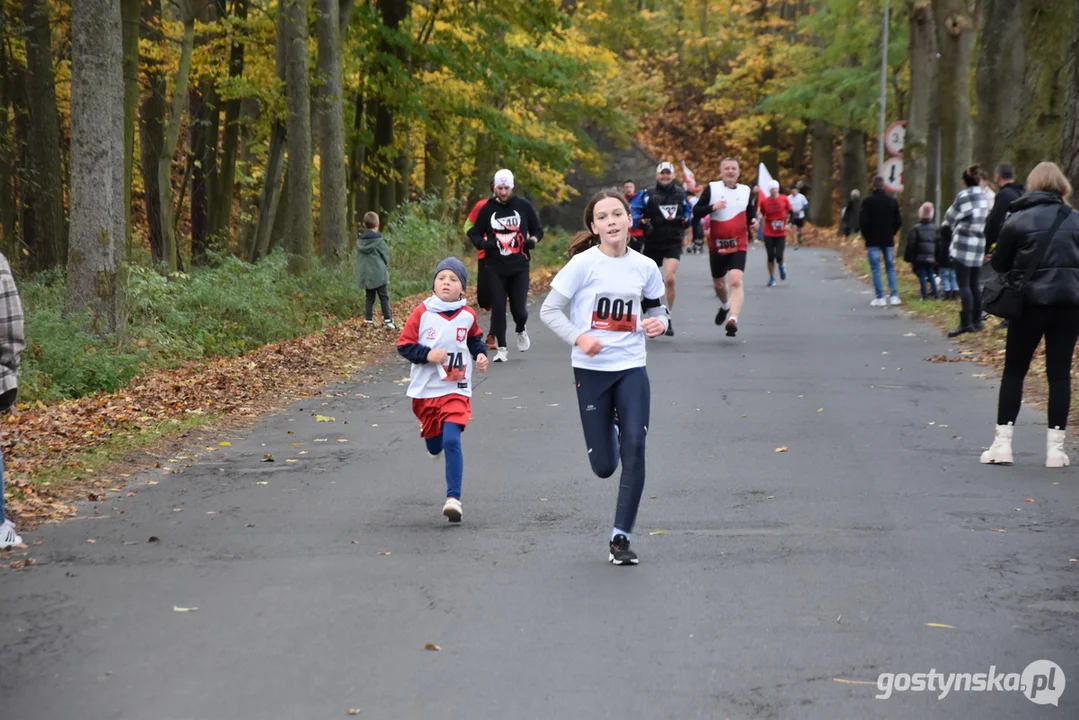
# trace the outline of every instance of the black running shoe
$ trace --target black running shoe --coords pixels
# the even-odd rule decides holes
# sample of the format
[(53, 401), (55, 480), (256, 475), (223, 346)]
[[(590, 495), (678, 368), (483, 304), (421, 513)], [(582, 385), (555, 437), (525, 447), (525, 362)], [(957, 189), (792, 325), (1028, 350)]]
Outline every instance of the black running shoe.
[(736, 336), (738, 330), (737, 319), (731, 318), (726, 324), (726, 336), (732, 337)]
[(723, 325), (724, 321), (729, 313), (729, 309), (725, 309), (721, 307), (718, 311), (715, 317), (715, 321), (714, 321), (717, 326)]
[(616, 565), (638, 564), (638, 557), (630, 548), (630, 542), (626, 536), (619, 534), (610, 543), (609, 558), (609, 562)]
[(665, 332), (665, 336), (673, 337), (675, 334), (673, 328), (673, 322), (668, 319), (668, 327)]

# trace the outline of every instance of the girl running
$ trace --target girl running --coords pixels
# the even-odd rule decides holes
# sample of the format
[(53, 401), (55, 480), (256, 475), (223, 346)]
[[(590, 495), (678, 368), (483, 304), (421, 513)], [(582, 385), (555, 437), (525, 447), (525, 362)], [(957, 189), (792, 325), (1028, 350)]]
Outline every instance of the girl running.
[[(615, 519), (609, 545), (609, 561), (615, 565), (637, 564), (638, 558), (629, 545), (645, 480), (645, 449), (650, 407), (650, 387), (646, 369), (645, 336), (652, 338), (665, 334), (670, 318), (663, 301), (665, 290), (662, 274), (654, 261), (628, 248), (631, 212), (622, 195), (612, 189), (594, 195), (586, 209), (584, 219), (587, 230), (576, 235), (569, 245), (570, 260), (552, 281), (551, 290), (541, 309), (541, 320), (573, 347), (572, 358), (582, 424), (592, 469), (597, 476), (608, 479), (616, 470), (621, 457), (622, 469)], [(565, 313), (566, 305), (571, 305), (569, 318)]]
[(421, 434), (432, 457), (445, 453), (447, 497), (442, 512), (451, 522), (460, 522), (462, 518), (461, 494), (464, 464), (461, 436), (471, 416), (471, 378), (473, 361), (480, 372), (486, 372), (488, 361), (477, 314), (464, 300), (464, 290), (467, 284), (467, 270), (460, 260), (451, 256), (438, 264), (434, 277), (434, 294), (412, 312), (404, 326), (398, 342), (398, 352), (412, 363), (409, 388), (406, 394), (413, 399), (413, 410), (421, 425)]

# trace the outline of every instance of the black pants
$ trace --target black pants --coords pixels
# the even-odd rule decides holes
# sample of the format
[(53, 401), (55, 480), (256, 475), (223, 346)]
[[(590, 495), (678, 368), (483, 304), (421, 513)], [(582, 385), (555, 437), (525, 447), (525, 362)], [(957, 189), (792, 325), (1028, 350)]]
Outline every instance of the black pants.
[(486, 265), (486, 259), (479, 259), (477, 263), (477, 305), (484, 310), (491, 310), (491, 280)]
[[(574, 368), (581, 419), (590, 462), (594, 473), (601, 478), (607, 478), (614, 474), (621, 458), (622, 470), (616, 508), (614, 527), (627, 533), (633, 530), (645, 481), (645, 449), (650, 410), (650, 386), (646, 368), (640, 367), (622, 371), (603, 371)], [(618, 428), (615, 427), (615, 412), (618, 416)]]
[(974, 324), (980, 322), (982, 307), (982, 285), (980, 281), (980, 273), (981, 267), (970, 267), (953, 260), (953, 265), (956, 272), (956, 277), (961, 299), (961, 312), (969, 316), (969, 323)]
[(496, 336), (498, 347), (506, 347), (507, 320), (506, 315), (506, 302), (508, 297), (511, 313), (515, 323), (515, 331), (519, 333), (525, 331), (528, 318), (527, 304), (529, 285), (529, 271), (523, 271), (509, 275), (502, 275), (488, 270), (490, 274), (491, 322), (491, 333)]
[(784, 256), (786, 236), (772, 237), (765, 235), (764, 239), (767, 257), (768, 262), (778, 263), (780, 265), (784, 265)]
[(371, 320), (372, 316), (375, 296), (377, 294), (380, 300), (382, 314), (384, 320), (391, 320), (391, 315), (388, 291), (387, 285), (383, 285), (376, 288), (366, 290), (365, 320)]
[(1004, 370), (999, 393), (997, 424), (1015, 423), (1020, 410), (1024, 380), (1035, 352), (1043, 336), (1045, 340), (1046, 370), (1049, 388), (1048, 426), (1066, 428), (1070, 405), (1072, 360), (1079, 331), (1079, 307), (1028, 306), (1022, 316), (1008, 322)]

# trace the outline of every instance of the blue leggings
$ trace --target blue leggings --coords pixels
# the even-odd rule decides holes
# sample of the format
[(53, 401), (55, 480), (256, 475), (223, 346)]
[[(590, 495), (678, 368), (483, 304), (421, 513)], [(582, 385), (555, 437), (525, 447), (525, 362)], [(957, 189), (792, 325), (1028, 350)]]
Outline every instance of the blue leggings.
[[(590, 461), (594, 473), (603, 479), (613, 475), (621, 458), (622, 466), (614, 527), (628, 533), (633, 530), (645, 482), (645, 450), (650, 408), (650, 387), (646, 369), (641, 367), (611, 372), (574, 368), (581, 419)], [(616, 412), (618, 420), (617, 427), (615, 421)]]
[(445, 460), (447, 496), (460, 500), (461, 496), (464, 464), (461, 437), (463, 429), (461, 425), (447, 422), (443, 424), (442, 433), (438, 436), (425, 440), (428, 452), (436, 455), (440, 452), (445, 452)]

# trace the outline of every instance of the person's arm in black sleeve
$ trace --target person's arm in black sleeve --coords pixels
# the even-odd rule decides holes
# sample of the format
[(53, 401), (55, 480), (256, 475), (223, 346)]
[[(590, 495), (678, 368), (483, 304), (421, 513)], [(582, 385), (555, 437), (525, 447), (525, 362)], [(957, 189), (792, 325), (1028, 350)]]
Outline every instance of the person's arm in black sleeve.
[(490, 226), (490, 219), (494, 209), (493, 202), (488, 202), (481, 210), (478, 215), (476, 221), (468, 231), (468, 236), (474, 246), (478, 249), (489, 249), (489, 243), (486, 237), (487, 230)]
[(414, 364), (425, 364), (428, 362), (427, 357), (432, 348), (419, 343), (413, 343), (415, 344), (398, 345), (398, 353), (407, 360)]
[(1010, 271), (1013, 267), (1021, 236), (1016, 229), (1016, 222), (1006, 222), (1002, 225), (997, 238), (996, 246), (991, 256), (990, 264), (994, 270), (1001, 273)]
[(994, 204), (987, 219), (984, 232), (986, 241), (986, 248), (987, 252), (991, 252), (998, 241), (1000, 233), (1007, 215), (1008, 207), (1010, 203), (1007, 193), (1001, 192), (996, 195)]
[(711, 214), (713, 211), (711, 207), (712, 203), (710, 195), (710, 185), (705, 187), (698, 201), (693, 210), (693, 218), (694, 222), (699, 221)]
[(473, 359), (477, 358), (480, 354), (487, 356), (487, 350), (485, 341), (482, 335), (478, 336), (468, 338), (468, 349)]
[(528, 219), (528, 224), (531, 236), (535, 238), (536, 242), (542, 240), (544, 236), (544, 231), (537, 211), (531, 203), (527, 203)]

